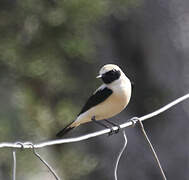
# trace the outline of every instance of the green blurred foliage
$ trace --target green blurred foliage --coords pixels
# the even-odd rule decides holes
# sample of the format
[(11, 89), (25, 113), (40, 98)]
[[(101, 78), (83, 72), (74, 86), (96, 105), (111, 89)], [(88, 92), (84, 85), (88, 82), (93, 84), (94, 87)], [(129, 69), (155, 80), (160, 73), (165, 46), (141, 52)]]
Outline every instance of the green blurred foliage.
[[(102, 23), (104, 19), (112, 14), (120, 17), (126, 14), (129, 7), (133, 7), (137, 5), (139, 1), (121, 0), (117, 1), (111, 0), (97, 0), (94, 2), (86, 0), (8, 0), (10, 1), (2, 0), (0, 3), (0, 93), (1, 98), (0, 107), (0, 130), (1, 134), (0, 139), (2, 141), (26, 140), (37, 141), (53, 137), (58, 129), (64, 126), (75, 118), (81, 107), (80, 100), (80, 93), (84, 84), (82, 80), (90, 77), (92, 66), (95, 62), (95, 43), (93, 35), (94, 31), (98, 32), (98, 24)], [(61, 174), (68, 179), (78, 179), (83, 175), (90, 173), (97, 166), (97, 161), (95, 157), (91, 158), (81, 152), (71, 151), (65, 152), (64, 156), (59, 155), (59, 164), (62, 169)], [(29, 169), (34, 166), (32, 162), (34, 157), (26, 153), (22, 155), (22, 168), (30, 161)], [(0, 157), (7, 158), (11, 155), (6, 154), (1, 152)], [(19, 174), (18, 179), (23, 179), (23, 174)], [(74, 173), (70, 171), (69, 167), (74, 167)], [(11, 165), (1, 160), (1, 164)], [(84, 66), (85, 72), (83, 71)]]

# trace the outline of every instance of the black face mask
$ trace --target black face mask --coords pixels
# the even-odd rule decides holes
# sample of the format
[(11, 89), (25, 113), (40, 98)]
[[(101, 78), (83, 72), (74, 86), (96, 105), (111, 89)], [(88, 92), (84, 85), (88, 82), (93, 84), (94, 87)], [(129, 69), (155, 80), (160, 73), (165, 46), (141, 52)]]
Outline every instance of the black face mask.
[(109, 84), (118, 79), (119, 79), (120, 75), (121, 77), (121, 72), (118, 70), (114, 70), (116, 69), (109, 71), (102, 75), (102, 79), (105, 84)]

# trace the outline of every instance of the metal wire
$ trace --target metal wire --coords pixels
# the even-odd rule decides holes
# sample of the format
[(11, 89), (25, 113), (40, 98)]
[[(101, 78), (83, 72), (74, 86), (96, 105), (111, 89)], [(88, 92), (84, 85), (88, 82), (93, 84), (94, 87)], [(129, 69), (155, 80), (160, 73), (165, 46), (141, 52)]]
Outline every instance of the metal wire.
[[(35, 149), (36, 148), (40, 148), (53, 145), (67, 143), (77, 142), (81, 141), (98, 136), (109, 133), (112, 130), (110, 129), (106, 129), (99, 131), (95, 132), (85, 135), (77, 137), (71, 138), (66, 138), (55, 140), (48, 141), (40, 143), (34, 144)], [(189, 93), (175, 100), (159, 109), (151, 113), (144, 116), (137, 118), (141, 121), (143, 121), (158, 115), (158, 114), (162, 113), (167, 110), (179, 103), (189, 98)], [(22, 142), (23, 146), (23, 147), (19, 144), (12, 143), (8, 142), (2, 142), (4, 143), (0, 143), (0, 148), (6, 147), (17, 148), (22, 148), (26, 149), (28, 148), (32, 148), (31, 146), (24, 142)], [(131, 121), (126, 121), (126, 122), (120, 125), (120, 127), (121, 129), (133, 126), (133, 122)], [(116, 126), (113, 127), (113, 130), (117, 130), (119, 128)], [(131, 119), (132, 121), (132, 118)]]
[(13, 170), (12, 179), (15, 180), (16, 180), (16, 152), (15, 148), (12, 152), (13, 158)]
[(27, 143), (32, 146), (34, 155), (47, 167), (56, 180), (60, 180), (60, 179), (51, 166), (41, 157), (39, 153), (37, 153), (35, 148), (33, 144), (31, 143)]
[[(8, 147), (10, 148), (14, 148), (12, 152), (13, 156), (13, 180), (16, 180), (16, 148), (23, 149), (25, 149), (32, 148), (34, 153), (41, 161), (50, 171), (52, 173), (56, 180), (60, 180), (60, 179), (50, 165), (36, 152), (36, 148), (40, 148), (53, 145), (59, 144), (76, 142), (81, 141), (98, 136), (109, 133), (112, 129), (116, 131), (119, 128), (116, 126), (109, 128), (82, 136), (71, 138), (67, 138), (56, 140), (48, 141), (40, 143), (34, 144), (30, 142), (20, 142), (14, 143), (6, 142), (0, 143), (0, 148), (4, 148)], [(145, 137), (145, 138), (149, 145), (152, 151), (160, 169), (164, 180), (166, 180), (166, 178), (165, 173), (164, 173), (160, 163), (153, 147), (144, 129), (142, 122), (143, 121), (158, 115), (158, 114), (162, 113), (170, 108), (183, 101), (189, 98), (189, 93), (177, 99), (157, 110), (151, 113), (141, 117), (137, 118), (136, 117), (132, 118), (128, 121), (120, 125), (120, 129), (126, 128), (132, 126), (134, 126), (136, 122), (140, 122), (141, 129)], [(120, 159), (125, 149), (127, 144), (127, 140), (125, 132), (123, 130), (125, 142), (118, 156), (114, 170), (115, 180), (117, 180), (117, 170)]]
[(123, 129), (122, 133), (123, 131), (124, 142), (123, 146), (120, 151), (117, 158), (114, 170), (114, 174), (115, 180), (119, 179), (117, 177), (117, 171), (120, 160), (121, 157), (127, 145), (127, 139), (125, 131)]
[(139, 123), (143, 134), (151, 150), (156, 161), (161, 172), (161, 174), (164, 180), (168, 180), (167, 179), (164, 172), (160, 162), (153, 146), (149, 138), (148, 137), (146, 132), (142, 123), (142, 121), (138, 120), (138, 124)]

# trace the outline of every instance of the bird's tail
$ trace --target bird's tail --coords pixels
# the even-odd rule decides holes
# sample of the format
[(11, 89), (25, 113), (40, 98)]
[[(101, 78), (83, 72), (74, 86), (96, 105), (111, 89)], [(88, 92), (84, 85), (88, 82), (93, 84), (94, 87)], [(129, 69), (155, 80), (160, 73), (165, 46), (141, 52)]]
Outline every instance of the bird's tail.
[(75, 123), (74, 122), (76, 121), (74, 121), (69, 124), (64, 128), (56, 134), (56, 137), (61, 137), (65, 135), (66, 134), (75, 127), (76, 127)]

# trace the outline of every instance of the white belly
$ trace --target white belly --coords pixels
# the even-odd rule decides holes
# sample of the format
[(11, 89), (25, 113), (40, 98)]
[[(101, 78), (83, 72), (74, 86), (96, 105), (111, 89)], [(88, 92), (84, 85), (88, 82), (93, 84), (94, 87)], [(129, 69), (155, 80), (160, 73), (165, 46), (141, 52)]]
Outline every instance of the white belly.
[(114, 90), (113, 94), (108, 97), (105, 101), (94, 107), (90, 109), (86, 112), (80, 115), (76, 120), (74, 124), (76, 126), (81, 125), (79, 124), (85, 123), (92, 120), (90, 119), (95, 116), (96, 121), (97, 120), (101, 120), (110, 118), (116, 115), (122, 111), (127, 105), (129, 102), (131, 94), (131, 92), (130, 88), (126, 91), (124, 88), (121, 88)]

